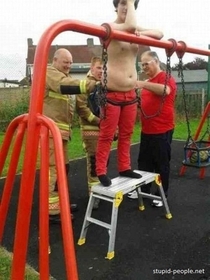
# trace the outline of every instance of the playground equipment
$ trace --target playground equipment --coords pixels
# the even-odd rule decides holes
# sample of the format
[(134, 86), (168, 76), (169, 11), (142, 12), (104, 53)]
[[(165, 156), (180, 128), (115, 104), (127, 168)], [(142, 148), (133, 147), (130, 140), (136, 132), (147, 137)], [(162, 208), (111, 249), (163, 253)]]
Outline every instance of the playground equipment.
[(107, 24), (99, 26), (79, 21), (71, 20), (62, 20), (52, 25), (43, 33), (38, 44), (35, 55), (33, 81), (31, 91), (31, 96), (29, 109), (29, 113), (20, 116), (14, 119), (8, 127), (0, 152), (0, 175), (2, 171), (9, 150), (12, 146), (12, 154), (9, 169), (5, 183), (0, 205), (0, 242), (2, 242), (3, 234), (11, 196), (14, 180), (23, 140), (25, 137), (25, 152), (21, 179), (15, 235), (11, 276), (12, 280), (20, 280), (24, 279), (24, 275), (29, 234), (29, 229), (35, 178), (37, 157), (39, 149), (41, 157), (40, 182), (40, 207), (39, 234), (40, 238), (39, 247), (39, 265), (40, 279), (43, 280), (49, 279), (49, 257), (48, 253), (49, 235), (48, 212), (48, 171), (49, 167), (48, 158), (49, 147), (48, 138), (48, 133), (52, 133), (55, 147), (55, 152), (61, 212), (63, 244), (67, 279), (77, 280), (78, 276), (74, 245), (73, 234), (70, 215), (69, 199), (62, 147), (62, 141), (60, 133), (54, 122), (42, 115), (46, 70), (51, 43), (57, 35), (65, 31), (74, 31), (99, 37), (107, 44), (113, 39), (161, 48), (168, 50), (181, 51), (203, 55), (210, 56), (210, 51), (184, 46), (179, 41), (175, 44), (171, 41), (157, 40), (143, 36), (138, 36), (120, 31), (114, 30)]
[[(183, 68), (183, 63), (182, 59), (183, 53), (178, 53), (179, 60), (178, 69), (180, 77), (181, 77), (182, 89), (184, 108), (188, 135), (184, 147), (184, 159), (182, 163), (183, 165), (180, 170), (180, 175), (183, 175), (185, 172), (187, 167), (194, 167), (200, 169), (200, 173), (199, 178), (204, 179), (206, 167), (210, 166), (210, 102), (208, 102), (203, 114), (196, 132), (194, 138), (191, 133), (188, 106), (187, 107), (186, 96), (184, 79)], [(207, 124), (206, 128), (204, 132), (202, 131), (205, 121)]]
[[(184, 156), (183, 165), (180, 170), (180, 175), (184, 175), (186, 171), (187, 167), (194, 167), (200, 169), (200, 173), (199, 176), (202, 180), (204, 178), (205, 174), (206, 167), (210, 166), (210, 118), (209, 120), (210, 114), (210, 102), (208, 102), (203, 114), (194, 137), (192, 137), (189, 124), (189, 119), (187, 119), (188, 135), (184, 148)], [(205, 131), (201, 136), (202, 130), (202, 129), (206, 120), (207, 120), (207, 126)], [(192, 160), (193, 158), (194, 156), (196, 160)]]

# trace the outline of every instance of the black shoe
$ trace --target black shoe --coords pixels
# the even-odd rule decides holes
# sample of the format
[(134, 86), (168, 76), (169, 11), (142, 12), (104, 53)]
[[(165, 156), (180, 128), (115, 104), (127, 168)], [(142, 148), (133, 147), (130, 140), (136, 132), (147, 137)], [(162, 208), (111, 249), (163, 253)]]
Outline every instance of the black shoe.
[(102, 185), (105, 186), (110, 186), (112, 183), (110, 178), (105, 174), (101, 175), (99, 175), (98, 178)]
[(76, 204), (71, 204), (70, 207), (72, 213), (75, 212), (76, 212), (80, 209), (78, 209), (78, 205)]
[[(60, 214), (56, 215), (49, 215), (49, 220), (50, 224), (60, 224), (61, 223), (61, 219)], [(71, 220), (74, 221), (74, 216), (75, 215), (71, 214)]]
[(134, 171), (130, 169), (128, 170), (124, 170), (126, 171), (119, 172), (120, 176), (128, 177), (133, 178), (141, 178), (142, 176), (138, 173), (134, 172)]

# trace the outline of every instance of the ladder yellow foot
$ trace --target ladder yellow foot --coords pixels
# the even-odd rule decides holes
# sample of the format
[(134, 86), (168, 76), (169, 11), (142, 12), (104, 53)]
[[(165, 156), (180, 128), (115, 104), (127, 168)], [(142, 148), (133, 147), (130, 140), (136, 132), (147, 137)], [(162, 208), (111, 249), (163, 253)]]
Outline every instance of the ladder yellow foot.
[(113, 258), (114, 258), (115, 253), (113, 252), (115, 251), (113, 251), (106, 254), (108, 255), (104, 258), (111, 260)]
[(167, 220), (168, 219), (172, 219), (172, 215), (173, 214), (169, 213), (167, 214), (166, 215)]
[(139, 210), (142, 211), (146, 210), (145, 209), (145, 206), (143, 205), (144, 206), (139, 206)]
[(86, 241), (86, 238), (81, 238), (79, 239), (77, 244), (79, 245), (83, 245)]

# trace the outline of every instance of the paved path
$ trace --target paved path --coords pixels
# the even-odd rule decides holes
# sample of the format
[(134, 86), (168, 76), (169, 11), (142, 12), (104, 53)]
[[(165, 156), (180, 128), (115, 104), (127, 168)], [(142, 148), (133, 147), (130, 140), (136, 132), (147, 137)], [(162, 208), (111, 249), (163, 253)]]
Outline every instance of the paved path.
[[(185, 176), (180, 177), (179, 172), (183, 158), (183, 142), (173, 141), (173, 147), (171, 167), (170, 190), (168, 202), (173, 217), (170, 221), (164, 218), (164, 209), (152, 208), (149, 202), (145, 202), (146, 209), (143, 213), (137, 210), (137, 201), (129, 200), (126, 196), (119, 209), (119, 213), (115, 249), (115, 258), (111, 260), (105, 260), (108, 244), (108, 235), (106, 229), (93, 225), (89, 228), (86, 243), (82, 246), (77, 245), (83, 221), (88, 198), (85, 174), (85, 158), (71, 162), (71, 172), (69, 177), (71, 186), (71, 200), (78, 203), (80, 210), (75, 214), (74, 231), (75, 244), (79, 276), (79, 280), (167, 280), (171, 279), (184, 280), (210, 279), (210, 170), (206, 169), (206, 175), (203, 180), (199, 179), (199, 170), (195, 168), (188, 168)], [(50, 235), (52, 251), (50, 258), (50, 272), (58, 280), (66, 280), (60, 225), (50, 225)], [(37, 267), (37, 209), (38, 199), (37, 195), (38, 183), (37, 179), (34, 201), (31, 228), (28, 261), (32, 266)], [(19, 177), (17, 176), (3, 242), (10, 251), (12, 246), (17, 201), (19, 184)], [(96, 217), (102, 217), (104, 221), (109, 221), (111, 208), (110, 203), (103, 201), (99, 210), (95, 212)], [(109, 167), (109, 175), (113, 177), (117, 176), (116, 163), (116, 151), (112, 151)], [(136, 168), (136, 162), (138, 150), (138, 146), (134, 145), (131, 149), (133, 168)], [(0, 191), (3, 186), (3, 179), (0, 183)], [(190, 275), (190, 271), (201, 270)]]

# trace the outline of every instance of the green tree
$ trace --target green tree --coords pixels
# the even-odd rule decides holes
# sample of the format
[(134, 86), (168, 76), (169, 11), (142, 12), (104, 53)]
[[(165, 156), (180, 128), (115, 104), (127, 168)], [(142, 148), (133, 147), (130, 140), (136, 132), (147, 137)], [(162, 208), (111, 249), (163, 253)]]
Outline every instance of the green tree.
[[(208, 72), (208, 62), (206, 60), (199, 57), (195, 57), (193, 61), (191, 62), (189, 62), (185, 64), (183, 64), (183, 70), (193, 70), (206, 69)], [(175, 64), (172, 68), (172, 70), (178, 70), (178, 64), (179, 63)]]

